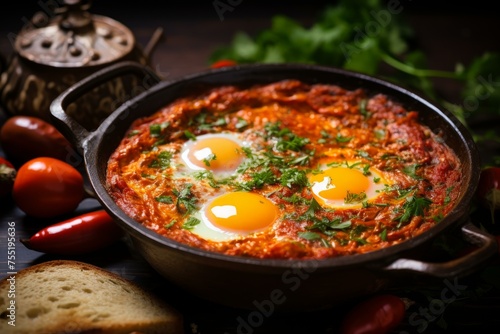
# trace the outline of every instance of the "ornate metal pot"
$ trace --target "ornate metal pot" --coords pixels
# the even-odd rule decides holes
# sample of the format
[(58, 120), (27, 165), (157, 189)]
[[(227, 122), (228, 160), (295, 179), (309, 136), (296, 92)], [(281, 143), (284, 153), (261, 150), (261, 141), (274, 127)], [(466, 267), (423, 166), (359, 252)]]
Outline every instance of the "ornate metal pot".
[[(50, 114), (49, 107), (53, 99), (70, 86), (96, 71), (120, 61), (126, 60), (135, 61), (143, 65), (149, 65), (149, 53), (159, 37), (161, 30), (156, 32), (151, 42), (143, 49), (138, 45), (132, 32), (124, 25), (108, 17), (89, 14), (88, 9), (91, 3), (78, 0), (64, 0), (51, 19), (35, 14), (30, 23), (25, 25), (13, 41), (14, 51), (0, 68), (3, 72), (0, 77), (0, 103), (9, 115), (28, 115), (38, 117), (50, 122)], [(68, 107), (66, 111), (88, 129), (94, 129), (119, 103), (118, 99), (125, 101), (131, 97), (125, 94), (132, 88), (140, 85), (135, 77), (114, 80), (101, 87), (96, 88)]]

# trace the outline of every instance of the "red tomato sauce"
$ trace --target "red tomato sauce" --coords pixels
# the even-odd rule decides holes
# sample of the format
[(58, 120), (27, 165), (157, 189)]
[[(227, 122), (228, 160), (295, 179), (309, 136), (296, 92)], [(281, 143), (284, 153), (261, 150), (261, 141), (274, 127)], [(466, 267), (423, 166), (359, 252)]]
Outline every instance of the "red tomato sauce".
[[(107, 172), (107, 189), (120, 208), (137, 222), (166, 237), (197, 248), (225, 254), (261, 258), (301, 259), (318, 259), (370, 252), (404, 242), (430, 229), (452, 210), (458, 198), (462, 172), (461, 164), (454, 152), (445, 144), (441, 137), (419, 122), (417, 110), (409, 110), (381, 94), (370, 96), (362, 89), (348, 90), (335, 85), (317, 84), (310, 85), (296, 80), (286, 80), (270, 84), (248, 87), (226, 86), (214, 88), (201, 93), (179, 98), (153, 114), (135, 121), (109, 160)], [(223, 241), (209, 240), (193, 232), (192, 223), (203, 224), (193, 218), (212, 196), (233, 191), (245, 191), (261, 194), (277, 208), (278, 216), (267, 229)], [(233, 177), (213, 178), (213, 174), (187, 171), (180, 157), (184, 143), (190, 138), (210, 134), (227, 133), (251, 144), (244, 151), (245, 160)], [(312, 189), (314, 175), (323, 175), (328, 168), (357, 170), (361, 175), (352, 184), (367, 182), (375, 189), (348, 194), (335, 204), (318, 199)], [(334, 183), (337, 176), (323, 178), (325, 190), (337, 187)]]

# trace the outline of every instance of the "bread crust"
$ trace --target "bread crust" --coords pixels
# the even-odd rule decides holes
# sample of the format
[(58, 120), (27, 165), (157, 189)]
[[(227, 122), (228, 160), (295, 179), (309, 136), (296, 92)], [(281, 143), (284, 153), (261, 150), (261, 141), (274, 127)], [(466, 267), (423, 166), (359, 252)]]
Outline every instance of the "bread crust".
[[(18, 272), (17, 274), (3, 278), (0, 282), (0, 333), (7, 334), (13, 333), (68, 334), (121, 334), (137, 332), (144, 334), (179, 334), (184, 333), (182, 316), (180, 312), (136, 283), (125, 279), (117, 274), (87, 263), (71, 260), (53, 260), (31, 266)], [(7, 308), (13, 299), (15, 303), (15, 326), (9, 325), (10, 318)], [(9, 296), (10, 282), (14, 282), (15, 296)], [(8, 280), (12, 277), (16, 280)]]

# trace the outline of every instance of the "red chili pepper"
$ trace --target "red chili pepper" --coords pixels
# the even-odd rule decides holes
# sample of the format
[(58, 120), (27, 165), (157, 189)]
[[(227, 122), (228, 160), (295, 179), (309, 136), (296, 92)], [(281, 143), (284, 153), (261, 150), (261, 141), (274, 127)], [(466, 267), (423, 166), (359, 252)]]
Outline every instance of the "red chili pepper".
[(227, 59), (220, 59), (222, 60), (215, 61), (215, 62), (211, 64), (211, 68), (219, 68), (231, 66), (237, 65), (237, 62), (233, 60)]
[(46, 227), (41, 230), (30, 238), (19, 240), (28, 248), (37, 251), (50, 254), (71, 255), (75, 255), (89, 253), (103, 248), (110, 245), (118, 240), (123, 236), (123, 232), (110, 215), (104, 210), (99, 210), (80, 215)]
[(0, 198), (4, 197), (11, 193), (17, 172), (15, 168), (12, 163), (5, 159), (0, 157)]

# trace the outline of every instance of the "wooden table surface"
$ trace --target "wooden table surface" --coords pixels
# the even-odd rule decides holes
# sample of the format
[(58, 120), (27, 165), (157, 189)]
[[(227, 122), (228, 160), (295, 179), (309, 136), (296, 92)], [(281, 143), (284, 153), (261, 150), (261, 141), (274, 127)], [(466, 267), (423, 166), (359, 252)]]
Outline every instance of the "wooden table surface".
[[(182, 5), (167, 4), (164, 9), (152, 1), (125, 2), (118, 6), (95, 1), (90, 12), (111, 17), (123, 23), (133, 31), (140, 45), (145, 46), (157, 27), (163, 28), (164, 34), (152, 55), (151, 65), (165, 80), (171, 80), (207, 69), (209, 56), (219, 46), (228, 44), (236, 31), (243, 31), (253, 34), (269, 26), (271, 17), (276, 14), (286, 14), (305, 24), (310, 23), (326, 2), (297, 6), (284, 1), (271, 4), (261, 1), (251, 2), (244, 1), (224, 14), (224, 20), (220, 19), (211, 1), (187, 2)], [(429, 59), (429, 68), (452, 70), (459, 61), (466, 64), (474, 57), (486, 51), (500, 51), (500, 22), (486, 2), (475, 2), (473, 6), (446, 8), (452, 4), (438, 6), (428, 2), (418, 4), (402, 1), (407, 6), (403, 13), (414, 27), (420, 46)], [(184, 313), (186, 333), (238, 333), (238, 318), (247, 318), (249, 311), (229, 308), (200, 299), (185, 292), (161, 278), (144, 260), (136, 255), (124, 244), (119, 243), (96, 254), (66, 258), (85, 261), (100, 266), (136, 282), (160, 295)], [(462, 301), (446, 305), (446, 310), (436, 310), (426, 318), (426, 327), (411, 321), (410, 315), (433, 306), (432, 301), (445, 287), (442, 282), (429, 287), (431, 299), (426, 299), (409, 287), (395, 291), (403, 297), (412, 298), (416, 304), (410, 309), (404, 322), (394, 333), (489, 332), (488, 328), (500, 325), (500, 295), (498, 286), (488, 290), (480, 281), (483, 270), (462, 283), (477, 292), (477, 298), (465, 293)], [(252, 329), (252, 333), (336, 333), (343, 313), (350, 303), (326, 309), (300, 312), (296, 314), (273, 314), (264, 321), (262, 325)], [(41, 221), (25, 216), (10, 199), (0, 203), (0, 276), (6, 276), (7, 270), (7, 225), (12, 221), (15, 225), (17, 239), (29, 237), (51, 221)], [(20, 30), (24, 20), (40, 9), (35, 1), (27, 5), (19, 5), (7, 13), (4, 9), (0, 14), (0, 53), (6, 55), (13, 51), (7, 36)], [(21, 243), (17, 243), (15, 266), (17, 271), (34, 264), (61, 257), (51, 256), (26, 249)], [(452, 83), (442, 80), (437, 82), (438, 89), (446, 96), (459, 102), (458, 87)], [(100, 208), (99, 203), (93, 199), (86, 199), (77, 209), (77, 213)], [(497, 257), (487, 261), (487, 269), (500, 271)], [(2, 120), (9, 116), (2, 113)], [(481, 295), (480, 288), (487, 291)]]

